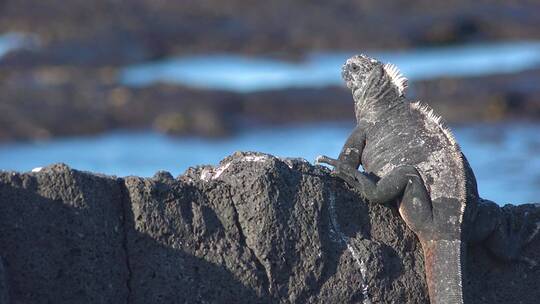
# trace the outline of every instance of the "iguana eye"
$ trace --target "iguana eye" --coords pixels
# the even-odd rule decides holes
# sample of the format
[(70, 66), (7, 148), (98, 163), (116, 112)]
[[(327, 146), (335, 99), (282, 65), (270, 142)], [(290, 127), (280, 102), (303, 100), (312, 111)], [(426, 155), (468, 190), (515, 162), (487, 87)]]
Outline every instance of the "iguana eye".
[(359, 70), (359, 66), (355, 64), (352, 64), (351, 67), (351, 69), (355, 72)]

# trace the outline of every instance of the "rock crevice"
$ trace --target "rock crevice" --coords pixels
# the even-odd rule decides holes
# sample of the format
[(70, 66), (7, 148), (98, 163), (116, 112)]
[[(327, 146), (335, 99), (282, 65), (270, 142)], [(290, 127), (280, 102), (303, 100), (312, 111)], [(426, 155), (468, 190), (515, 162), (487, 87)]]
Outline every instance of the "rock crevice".
[(118, 184), (122, 194), (122, 198), (121, 202), (122, 210), (121, 219), (122, 227), (121, 227), (123, 235), (122, 243), (122, 247), (124, 251), (125, 257), (125, 262), (127, 273), (126, 283), (125, 285), (127, 289), (126, 302), (128, 304), (133, 302), (131, 298), (132, 294), (132, 273), (130, 259), (128, 241), (128, 232), (127, 234), (128, 226), (127, 219), (131, 216), (132, 212), (130, 203), (129, 199), (129, 194), (125, 186), (123, 179), (118, 179)]
[(267, 291), (267, 295), (272, 293), (271, 284), (270, 286), (271, 278), (270, 273), (259, 256), (257, 254), (254, 249), (250, 246), (246, 240), (246, 236), (245, 235), (240, 221), (238, 212), (233, 201), (232, 207), (234, 214), (234, 221), (237, 229), (239, 233), (239, 242), (240, 246), (245, 247), (250, 255), (254, 257), (254, 262), (259, 273), (263, 275), (263, 284), (262, 288)]

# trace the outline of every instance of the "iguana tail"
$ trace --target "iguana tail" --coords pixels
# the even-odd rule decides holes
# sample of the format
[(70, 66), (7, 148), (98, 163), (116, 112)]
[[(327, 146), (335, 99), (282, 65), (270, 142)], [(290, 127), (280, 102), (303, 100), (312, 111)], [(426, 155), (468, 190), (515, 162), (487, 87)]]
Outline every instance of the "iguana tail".
[(454, 240), (431, 240), (421, 241), (425, 259), (426, 276), (431, 304), (463, 304), (463, 289), (462, 266), (464, 258), (464, 254), (465, 246), (460, 239)]

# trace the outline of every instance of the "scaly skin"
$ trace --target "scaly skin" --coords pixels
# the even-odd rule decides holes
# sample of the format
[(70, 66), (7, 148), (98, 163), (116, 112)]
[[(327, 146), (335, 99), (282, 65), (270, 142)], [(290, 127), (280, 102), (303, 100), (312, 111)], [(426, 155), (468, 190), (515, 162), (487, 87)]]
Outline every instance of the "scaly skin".
[[(465, 272), (463, 268), (466, 254), (466, 242), (484, 240), (493, 253), (506, 260), (519, 259), (519, 251), (534, 235), (525, 236), (525, 229), (515, 232), (506, 229), (507, 221), (499, 207), (494, 203), (479, 198), (474, 174), (451, 132), (431, 109), (419, 103), (410, 103), (405, 99), (406, 80), (393, 65), (384, 65), (378, 61), (363, 55), (349, 58), (343, 68), (342, 75), (354, 98), (357, 126), (347, 140), (337, 160), (322, 155), (317, 161), (334, 166), (334, 173), (359, 191), (362, 196), (370, 202), (381, 203), (396, 202), (401, 216), (421, 242), (425, 258), (426, 276), (431, 303), (444, 304), (464, 304), (463, 285)], [(365, 172), (357, 171), (361, 164)]]

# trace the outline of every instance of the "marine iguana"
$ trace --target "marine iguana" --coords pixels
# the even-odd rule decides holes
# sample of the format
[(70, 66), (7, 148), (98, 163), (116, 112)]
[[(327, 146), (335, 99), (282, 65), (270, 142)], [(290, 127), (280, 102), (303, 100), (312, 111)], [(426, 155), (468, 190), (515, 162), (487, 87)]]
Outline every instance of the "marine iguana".
[[(440, 117), (429, 107), (418, 102), (410, 103), (405, 96), (408, 81), (393, 64), (386, 64), (364, 55), (357, 55), (347, 60), (342, 70), (342, 76), (353, 95), (357, 125), (347, 140), (337, 160), (324, 156), (318, 157), (316, 161), (334, 166), (333, 173), (355, 188), (368, 201), (378, 203), (396, 202), (401, 216), (408, 226), (417, 236), (423, 248), (429, 296), (431, 303), (444, 304), (464, 303), (463, 290), (466, 243), (484, 241), (489, 249), (498, 257), (507, 260), (528, 260), (520, 256), (520, 250), (538, 233), (538, 228), (527, 236), (525, 225), (518, 229), (509, 229), (510, 223), (501, 208), (493, 202), (479, 198), (474, 174), (452, 133)], [(361, 164), (365, 172), (357, 171)]]

